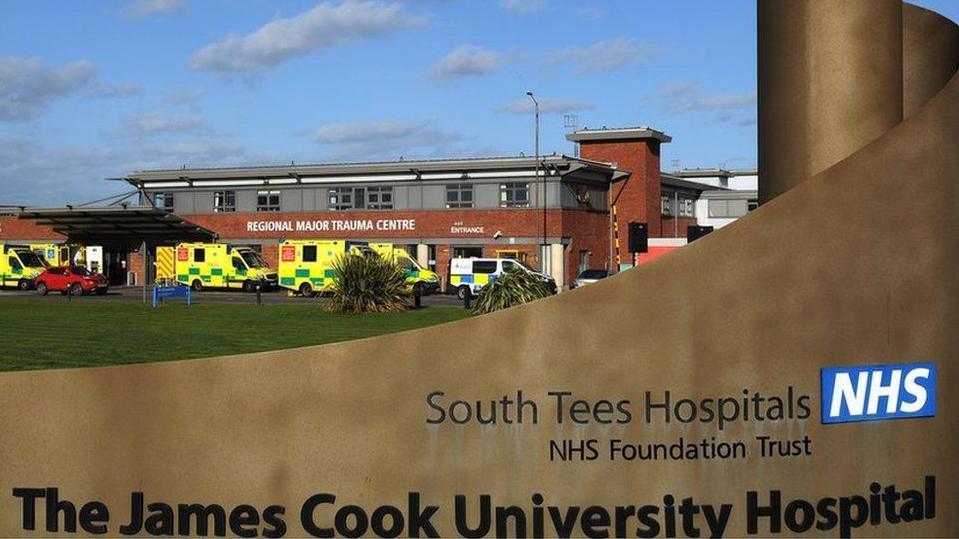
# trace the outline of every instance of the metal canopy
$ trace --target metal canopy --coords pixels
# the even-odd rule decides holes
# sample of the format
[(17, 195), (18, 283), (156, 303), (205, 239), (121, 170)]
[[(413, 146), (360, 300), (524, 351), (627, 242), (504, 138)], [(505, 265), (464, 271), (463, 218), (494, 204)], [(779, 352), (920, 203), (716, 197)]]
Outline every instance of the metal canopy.
[(54, 231), (66, 235), (71, 241), (103, 243), (125, 243), (138, 245), (142, 242), (153, 244), (176, 241), (210, 241), (216, 239), (216, 233), (185, 220), (165, 210), (149, 206), (127, 206), (81, 207), (66, 206), (59, 208), (22, 208), (17, 214), (18, 218), (33, 220), (38, 224), (52, 227)]

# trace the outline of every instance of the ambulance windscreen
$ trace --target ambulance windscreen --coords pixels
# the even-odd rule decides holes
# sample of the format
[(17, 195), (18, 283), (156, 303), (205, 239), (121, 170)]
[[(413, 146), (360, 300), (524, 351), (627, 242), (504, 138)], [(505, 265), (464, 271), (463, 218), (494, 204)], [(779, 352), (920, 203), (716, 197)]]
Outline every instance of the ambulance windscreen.
[(247, 266), (251, 268), (264, 268), (269, 267), (265, 261), (259, 254), (254, 251), (244, 251), (240, 253), (242, 257)]
[(47, 267), (48, 265), (45, 260), (41, 259), (36, 253), (26, 249), (18, 249), (16, 252), (22, 264), (27, 267)]

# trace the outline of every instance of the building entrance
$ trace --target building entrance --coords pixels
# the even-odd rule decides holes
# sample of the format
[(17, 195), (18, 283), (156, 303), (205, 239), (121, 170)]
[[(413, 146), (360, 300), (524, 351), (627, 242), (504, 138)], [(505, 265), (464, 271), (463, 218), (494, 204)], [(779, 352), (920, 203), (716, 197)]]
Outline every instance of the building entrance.
[(483, 258), (483, 250), (481, 246), (453, 246), (453, 258)]

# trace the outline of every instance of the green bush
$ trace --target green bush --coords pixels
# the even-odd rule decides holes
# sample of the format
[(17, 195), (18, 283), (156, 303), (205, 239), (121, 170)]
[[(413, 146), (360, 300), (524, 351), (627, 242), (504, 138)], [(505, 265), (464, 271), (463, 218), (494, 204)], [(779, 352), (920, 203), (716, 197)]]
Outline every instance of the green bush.
[(478, 313), (488, 313), (521, 304), (538, 299), (550, 296), (551, 292), (545, 283), (538, 276), (516, 269), (511, 269), (504, 272), (481, 289), (474, 306), (474, 311)]
[(410, 296), (406, 283), (406, 274), (400, 267), (391, 261), (374, 254), (344, 254), (333, 261), (334, 283), (331, 288), (330, 309), (335, 312), (354, 313), (369, 313), (396, 312), (405, 310)]

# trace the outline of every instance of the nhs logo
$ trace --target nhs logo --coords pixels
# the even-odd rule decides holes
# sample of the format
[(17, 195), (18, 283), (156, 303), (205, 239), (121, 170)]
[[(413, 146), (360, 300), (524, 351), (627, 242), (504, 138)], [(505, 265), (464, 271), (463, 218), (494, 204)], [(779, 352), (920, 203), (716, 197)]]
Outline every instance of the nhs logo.
[(849, 422), (935, 416), (936, 408), (936, 371), (934, 363), (911, 363), (868, 366), (834, 367), (821, 369), (822, 424)]

